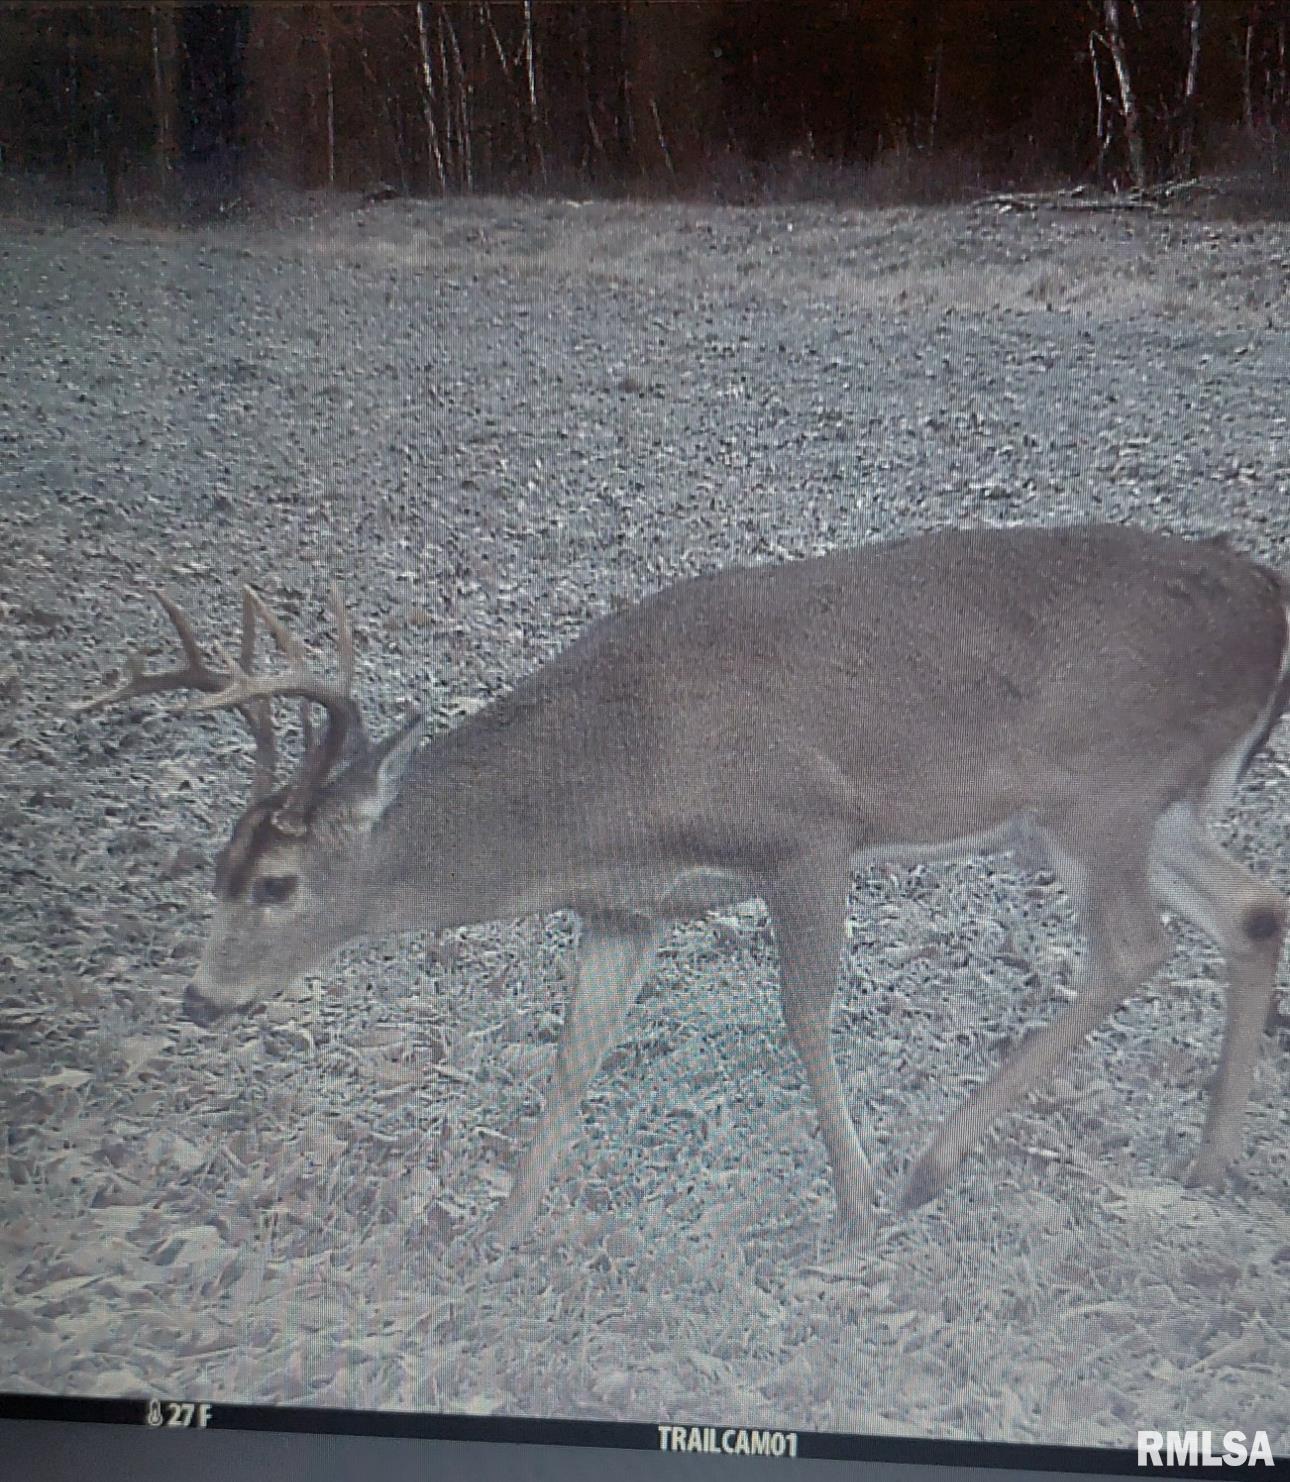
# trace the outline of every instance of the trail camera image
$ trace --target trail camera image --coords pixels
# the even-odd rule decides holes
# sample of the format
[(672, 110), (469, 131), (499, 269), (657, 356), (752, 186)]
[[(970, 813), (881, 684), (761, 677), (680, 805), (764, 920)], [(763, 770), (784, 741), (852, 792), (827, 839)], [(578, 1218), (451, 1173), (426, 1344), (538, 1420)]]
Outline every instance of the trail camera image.
[(1197, 1426), (1290, 1446), (1290, 1021), (1285, 1003), (1290, 595), (1288, 5), (955, 3), (427, 4), (21, 7), (0, 15), (0, 522), (2, 526), (0, 1088), (7, 1130), (0, 1286), (0, 1390), (14, 1397), (126, 1399), (218, 1426), (220, 1405), (642, 1425), (659, 1449), (809, 1457), (812, 1436), (1111, 1448)]

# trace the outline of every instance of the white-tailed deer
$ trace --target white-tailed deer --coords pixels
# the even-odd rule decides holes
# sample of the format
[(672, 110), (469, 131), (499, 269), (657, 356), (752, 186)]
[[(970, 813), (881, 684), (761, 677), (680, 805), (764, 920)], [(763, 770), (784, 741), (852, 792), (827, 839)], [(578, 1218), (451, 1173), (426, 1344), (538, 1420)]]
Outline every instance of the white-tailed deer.
[[(525, 1229), (577, 1131), (583, 1092), (620, 1032), (668, 921), (756, 896), (767, 902), (779, 949), (784, 1017), (814, 1095), (842, 1221), (854, 1229), (871, 1220), (874, 1186), (828, 1042), (851, 873), (857, 859), (928, 860), (1022, 847), (1041, 850), (1073, 899), (1090, 943), (1078, 1000), (1021, 1046), (938, 1130), (908, 1176), (904, 1208), (935, 1196), (993, 1120), (1070, 1054), (1167, 956), (1161, 905), (1195, 923), (1221, 947), (1228, 971), (1226, 1031), (1204, 1131), (1188, 1182), (1218, 1186), (1241, 1145), (1242, 1117), (1271, 1001), (1286, 922), (1284, 899), (1228, 857), (1205, 827), (1277, 722), (1290, 692), (1286, 587), (1275, 573), (1225, 548), (1120, 526), (946, 532), (774, 567), (729, 570), (679, 584), (590, 627), (578, 641), (505, 697), (423, 745), (420, 720), (369, 745), (351, 694), (353, 642), (337, 597), (341, 681), (312, 677), (297, 644), (253, 592), (245, 595), (240, 659), (207, 663), (181, 610), (159, 593), (185, 651), (181, 669), (147, 675), (133, 659), (126, 680), (81, 709), (182, 687), (205, 693), (195, 710), (241, 709), (257, 741), (257, 791), (217, 860), (214, 925), (186, 1006), (200, 1022), (256, 1003), (353, 938), (573, 909), (583, 921), (578, 967), (545, 1111), (494, 1224), (505, 1237)], [(322, 705), (328, 722), (288, 786), (273, 790), (272, 697)], [(252, 674), (257, 617), (289, 660), (285, 673)]]

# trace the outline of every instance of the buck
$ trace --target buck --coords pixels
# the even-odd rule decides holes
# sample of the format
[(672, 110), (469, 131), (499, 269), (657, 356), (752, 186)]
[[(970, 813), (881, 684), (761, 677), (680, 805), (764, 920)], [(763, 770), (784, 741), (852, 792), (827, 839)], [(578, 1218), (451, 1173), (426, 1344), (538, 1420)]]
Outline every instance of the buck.
[[(240, 710), (256, 740), (256, 792), (217, 859), (214, 921), (186, 1008), (202, 1024), (255, 1004), (353, 939), (572, 909), (581, 920), (578, 964), (545, 1109), (492, 1226), (506, 1240), (524, 1233), (577, 1130), (584, 1091), (621, 1030), (669, 922), (758, 896), (767, 904), (778, 949), (784, 1019), (812, 1092), (843, 1226), (863, 1231), (873, 1219), (875, 1188), (829, 1045), (851, 874), (857, 861), (923, 861), (1020, 848), (1047, 860), (1077, 909), (1089, 946), (1077, 996), (1053, 1022), (1031, 1034), (937, 1131), (910, 1171), (900, 1204), (909, 1209), (938, 1194), (992, 1122), (1055, 1068), (1168, 957), (1161, 907), (1194, 923), (1220, 947), (1227, 969), (1225, 1039), (1189, 1184), (1219, 1186), (1241, 1148), (1243, 1119), (1287, 924), (1284, 898), (1229, 857), (1206, 829), (1279, 719), (1288, 697), (1287, 590), (1278, 575), (1227, 548), (1122, 526), (956, 530), (770, 567), (727, 570), (680, 583), (595, 624), (553, 661), (449, 732), (424, 740), (419, 718), (370, 744), (353, 697), (353, 638), (337, 594), (339, 680), (311, 673), (301, 647), (255, 592), (245, 591), (240, 656), (209, 661), (174, 601), (158, 592), (184, 650), (181, 668), (150, 674), (133, 658), (123, 682), (83, 704), (85, 711), (177, 688), (201, 693), (192, 710)], [(292, 780), (276, 787), (271, 702), (283, 696), (326, 712)], [(284, 655), (277, 671), (253, 672), (257, 620)]]

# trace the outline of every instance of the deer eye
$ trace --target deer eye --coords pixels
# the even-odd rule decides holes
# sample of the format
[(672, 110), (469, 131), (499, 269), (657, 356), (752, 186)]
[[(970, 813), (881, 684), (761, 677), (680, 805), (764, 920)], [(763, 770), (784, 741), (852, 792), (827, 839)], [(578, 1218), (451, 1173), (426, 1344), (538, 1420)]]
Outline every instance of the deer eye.
[(259, 905), (285, 903), (295, 894), (299, 877), (292, 875), (261, 877), (254, 882), (251, 892), (252, 903)]

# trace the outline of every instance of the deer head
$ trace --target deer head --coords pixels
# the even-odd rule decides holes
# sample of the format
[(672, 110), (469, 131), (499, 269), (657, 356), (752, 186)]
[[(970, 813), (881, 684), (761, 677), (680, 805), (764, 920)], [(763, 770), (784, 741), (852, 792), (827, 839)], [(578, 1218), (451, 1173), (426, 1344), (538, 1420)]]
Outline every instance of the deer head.
[[(214, 878), (215, 912), (201, 964), (184, 1000), (190, 1016), (204, 1024), (282, 989), (344, 943), (371, 929), (373, 842), (424, 730), (417, 716), (377, 745), (367, 741), (353, 691), (353, 636), (338, 591), (330, 599), (338, 630), (339, 682), (310, 673), (301, 647), (253, 589), (244, 589), (240, 654), (235, 661), (218, 649), (220, 665), (207, 663), (184, 612), (161, 590), (155, 594), (177, 631), (185, 662), (173, 670), (148, 674), (132, 656), (122, 683), (72, 708), (84, 714), (132, 698), (174, 690), (195, 690), (203, 697), (188, 706), (193, 713), (234, 708), (245, 720), (255, 741), (256, 763), (252, 797), (217, 858)], [(304, 749), (296, 774), (283, 786), (275, 782), (277, 752), (271, 705), (278, 696), (300, 700)], [(256, 619), (269, 631), (289, 665), (282, 673), (254, 673)], [(315, 737), (308, 707), (321, 706), (327, 721), (320, 737)]]

